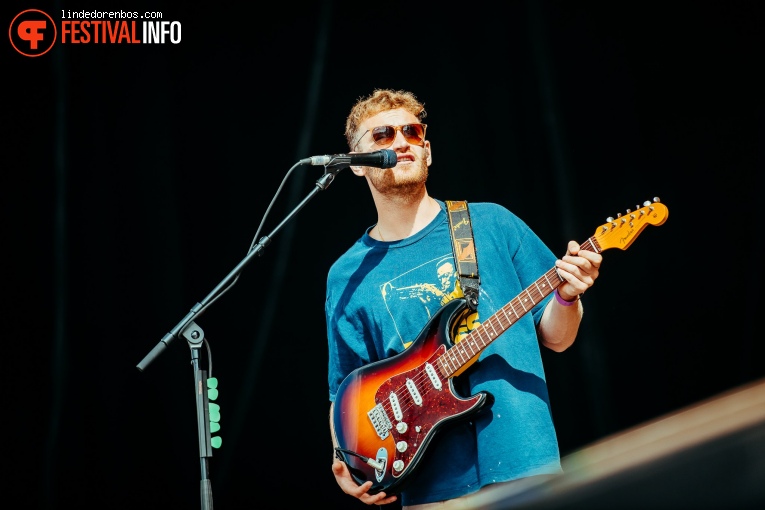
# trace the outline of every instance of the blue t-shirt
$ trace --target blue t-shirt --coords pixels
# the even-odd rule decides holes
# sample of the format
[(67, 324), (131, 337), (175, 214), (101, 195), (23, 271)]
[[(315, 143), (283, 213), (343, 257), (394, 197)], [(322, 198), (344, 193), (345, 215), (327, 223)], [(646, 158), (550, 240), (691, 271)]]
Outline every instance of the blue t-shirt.
[[(446, 500), (474, 492), (488, 484), (534, 475), (560, 473), (559, 450), (551, 413), (536, 327), (551, 296), (547, 296), (487, 347), (470, 370), (455, 378), (466, 387), (464, 397), (484, 390), (494, 396), (493, 404), (466, 420), (449, 423), (436, 434), (401, 494), (402, 505), (410, 505)], [(453, 254), (445, 204), (439, 200), (442, 210), (430, 224), (411, 237), (395, 242), (378, 242), (366, 233), (332, 265), (328, 274), (325, 310), (327, 321), (329, 360), (328, 380), (330, 401), (334, 402), (340, 385), (350, 372), (369, 363), (388, 358), (403, 351), (416, 339), (428, 320), (447, 302), (461, 296)], [(556, 257), (524, 222), (504, 207), (489, 203), (470, 203), (469, 207), (480, 279), (480, 294), (477, 314), (461, 325), (457, 336), (468, 333), (507, 304), (554, 266)]]

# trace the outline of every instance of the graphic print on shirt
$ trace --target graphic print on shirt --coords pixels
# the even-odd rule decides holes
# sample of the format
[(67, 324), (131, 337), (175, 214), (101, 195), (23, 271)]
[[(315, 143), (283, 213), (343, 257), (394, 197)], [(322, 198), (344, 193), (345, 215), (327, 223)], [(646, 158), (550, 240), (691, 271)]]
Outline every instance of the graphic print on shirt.
[[(419, 266), (410, 269), (379, 286), (382, 298), (404, 348), (408, 347), (416, 338), (403, 338), (400, 331), (420, 331), (430, 318), (444, 305), (453, 299), (464, 297), (457, 276), (453, 256), (449, 254), (432, 259)], [(457, 338), (452, 339), (455, 343), (479, 325), (477, 312), (466, 316), (457, 329)]]

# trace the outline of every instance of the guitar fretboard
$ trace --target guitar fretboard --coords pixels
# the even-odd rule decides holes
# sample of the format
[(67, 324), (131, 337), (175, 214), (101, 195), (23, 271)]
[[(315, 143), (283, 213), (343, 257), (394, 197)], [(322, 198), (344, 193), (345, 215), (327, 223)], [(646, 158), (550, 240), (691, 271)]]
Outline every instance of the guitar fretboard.
[[(438, 358), (437, 363), (443, 376), (447, 378), (452, 376), (496, 339), (536, 305), (564, 282), (554, 266), (507, 304), (500, 309), (459, 342), (454, 345)], [(581, 249), (601, 252), (595, 237), (591, 237), (581, 245)]]

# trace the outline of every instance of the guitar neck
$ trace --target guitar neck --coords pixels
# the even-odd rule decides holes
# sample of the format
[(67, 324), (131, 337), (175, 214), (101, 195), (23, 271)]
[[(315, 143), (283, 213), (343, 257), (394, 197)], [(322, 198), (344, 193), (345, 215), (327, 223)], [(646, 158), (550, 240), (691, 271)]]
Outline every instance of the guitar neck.
[[(439, 357), (438, 364), (444, 377), (450, 377), (456, 373), (470, 361), (477, 356), (489, 345), (553, 291), (564, 282), (554, 266), (517, 296), (482, 323), (473, 331)], [(599, 252), (601, 251), (595, 238), (591, 237), (581, 245), (581, 249)]]

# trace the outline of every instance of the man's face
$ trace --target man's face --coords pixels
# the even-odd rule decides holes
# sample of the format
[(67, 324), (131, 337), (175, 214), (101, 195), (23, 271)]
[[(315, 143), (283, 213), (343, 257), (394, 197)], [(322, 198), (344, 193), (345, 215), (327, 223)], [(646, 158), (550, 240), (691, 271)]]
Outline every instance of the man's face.
[(356, 152), (371, 152), (385, 148), (395, 151), (397, 158), (397, 163), (395, 167), (387, 169), (382, 169), (370, 167), (350, 167), (358, 175), (366, 175), (371, 186), (383, 195), (390, 194), (405, 194), (424, 185), (428, 176), (428, 168), (432, 160), (430, 153), (430, 142), (425, 139), (421, 145), (410, 143), (399, 129), (395, 133), (395, 137), (390, 145), (385, 147), (376, 144), (372, 136), (372, 130), (379, 126), (399, 126), (419, 123), (417, 117), (403, 109), (396, 109), (382, 112), (366, 119), (359, 126), (358, 132), (361, 136), (356, 148)]

